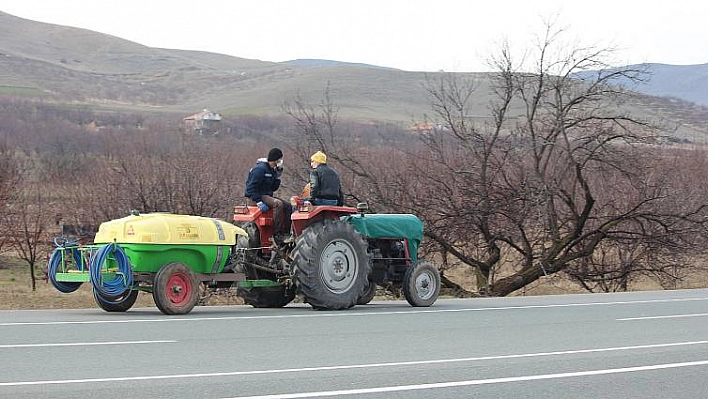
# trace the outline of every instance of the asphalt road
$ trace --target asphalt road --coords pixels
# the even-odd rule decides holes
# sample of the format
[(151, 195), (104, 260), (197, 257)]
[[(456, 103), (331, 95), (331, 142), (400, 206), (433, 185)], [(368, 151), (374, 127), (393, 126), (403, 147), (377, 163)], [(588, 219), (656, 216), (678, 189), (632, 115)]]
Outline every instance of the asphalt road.
[(455, 300), (439, 300), (432, 308), (412, 308), (404, 302), (378, 302), (339, 312), (315, 311), (304, 305), (291, 305), (283, 309), (256, 309), (245, 306), (199, 307), (186, 316), (165, 316), (154, 308), (133, 309), (121, 315), (100, 310), (0, 311), (0, 398), (298, 398), (321, 397), (382, 398), (666, 398), (708, 398), (708, 289), (634, 293)]

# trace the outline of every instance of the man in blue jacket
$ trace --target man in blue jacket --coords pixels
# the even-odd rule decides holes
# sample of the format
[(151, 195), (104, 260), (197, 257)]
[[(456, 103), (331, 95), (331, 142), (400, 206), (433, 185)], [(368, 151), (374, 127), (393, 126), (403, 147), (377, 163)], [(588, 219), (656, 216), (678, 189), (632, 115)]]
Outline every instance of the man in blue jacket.
[(250, 169), (246, 182), (245, 189), (245, 197), (249, 198), (259, 207), (261, 211), (266, 211), (270, 208), (273, 208), (274, 230), (274, 238), (277, 241), (282, 241), (284, 237), (290, 234), (290, 217), (291, 209), (283, 200), (274, 196), (274, 192), (277, 191), (281, 183), (280, 176), (283, 169), (283, 152), (278, 148), (272, 148), (268, 153), (267, 157), (258, 159), (254, 167)]

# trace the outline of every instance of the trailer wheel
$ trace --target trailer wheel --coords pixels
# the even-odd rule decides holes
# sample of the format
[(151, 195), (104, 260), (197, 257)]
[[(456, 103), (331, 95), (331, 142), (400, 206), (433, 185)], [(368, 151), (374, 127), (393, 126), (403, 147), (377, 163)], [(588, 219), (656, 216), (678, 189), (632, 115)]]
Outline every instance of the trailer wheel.
[(440, 275), (436, 267), (431, 263), (427, 261), (421, 261), (407, 269), (404, 275), (403, 282), (403, 292), (406, 299), (411, 306), (418, 307), (426, 307), (430, 306), (437, 300), (439, 293), (441, 284)]
[(255, 308), (280, 308), (285, 306), (295, 298), (295, 290), (291, 287), (289, 288), (283, 285), (278, 286), (258, 287), (253, 287), (249, 289), (243, 288), (238, 288), (237, 292), (238, 296), (242, 297), (245, 303), (254, 307)]
[(189, 267), (181, 263), (175, 262), (163, 266), (156, 274), (153, 286), (153, 296), (156, 306), (165, 314), (172, 315), (189, 313), (197, 303), (198, 299), (198, 282), (194, 273)]
[(139, 291), (137, 290), (127, 290), (126, 292), (115, 298), (104, 297), (97, 289), (93, 289), (93, 293), (95, 301), (99, 307), (108, 312), (124, 312), (130, 309), (135, 303), (137, 299)]
[(370, 280), (368, 281), (369, 285), (367, 289), (357, 302), (357, 305), (364, 305), (369, 303), (375, 296), (377, 287), (375, 282)]
[(316, 309), (324, 309), (339, 310), (353, 307), (362, 296), (368, 285), (367, 280), (371, 270), (371, 256), (367, 249), (367, 244), (363, 236), (348, 223), (337, 220), (324, 220), (326, 221), (309, 226), (298, 239), (292, 255), (293, 272), (297, 289), (304, 297), (306, 302)]

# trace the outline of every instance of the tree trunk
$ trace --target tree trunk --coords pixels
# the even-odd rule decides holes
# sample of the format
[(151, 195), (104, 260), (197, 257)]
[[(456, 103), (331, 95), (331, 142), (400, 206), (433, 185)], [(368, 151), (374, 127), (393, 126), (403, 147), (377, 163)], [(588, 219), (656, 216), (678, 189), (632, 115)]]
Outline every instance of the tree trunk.
[(537, 280), (545, 274), (539, 264), (523, 269), (514, 275), (500, 279), (491, 285), (489, 295), (492, 296), (506, 296), (523, 287)]
[(36, 284), (35, 269), (35, 265), (33, 261), (31, 264), (30, 262), (30, 274), (31, 284), (31, 288), (33, 292), (36, 291)]

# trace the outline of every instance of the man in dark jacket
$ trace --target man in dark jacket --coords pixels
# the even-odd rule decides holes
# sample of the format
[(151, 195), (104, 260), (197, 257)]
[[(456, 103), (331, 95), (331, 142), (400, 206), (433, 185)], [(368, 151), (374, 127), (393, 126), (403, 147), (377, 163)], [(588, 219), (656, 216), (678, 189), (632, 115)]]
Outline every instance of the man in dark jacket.
[(325, 153), (318, 151), (311, 156), (311, 165), (312, 169), (310, 173), (309, 183), (310, 185), (310, 194), (307, 200), (311, 201), (313, 205), (343, 205), (344, 201), (344, 196), (341, 187), (340, 178), (337, 172), (327, 165), (327, 159)]
[(250, 169), (245, 186), (245, 197), (249, 198), (264, 212), (271, 208), (273, 209), (274, 229), (274, 238), (281, 239), (285, 236), (290, 234), (290, 205), (286, 206), (283, 200), (274, 196), (274, 192), (277, 191), (281, 183), (280, 176), (282, 172), (283, 154), (279, 148), (272, 148), (269, 152), (266, 158), (262, 158), (258, 159), (255, 166)]

